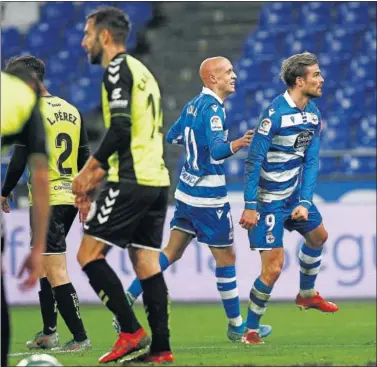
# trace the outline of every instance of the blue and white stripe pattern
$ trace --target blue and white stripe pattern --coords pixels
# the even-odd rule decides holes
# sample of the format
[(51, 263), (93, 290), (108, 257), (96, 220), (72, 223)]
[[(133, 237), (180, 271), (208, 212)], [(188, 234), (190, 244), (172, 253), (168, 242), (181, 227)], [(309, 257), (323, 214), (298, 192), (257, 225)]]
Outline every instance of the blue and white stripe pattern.
[(228, 130), (223, 102), (214, 92), (207, 88), (203, 88), (203, 91), (186, 105), (179, 118), (173, 125), (166, 136), (169, 143), (181, 144), (185, 146), (185, 162), (181, 172), (175, 195), (176, 199), (194, 207), (222, 207), (228, 200), (223, 162), (226, 158), (232, 155), (231, 145), (228, 141)]
[(239, 291), (238, 290), (236, 278), (236, 270), (234, 265), (230, 266), (222, 267), (216, 267), (217, 288), (221, 297), (224, 309), (231, 325), (236, 326), (240, 326), (242, 323), (242, 319), (240, 311)]
[(253, 287), (250, 292), (250, 297), (248, 309), (247, 324), (248, 329), (258, 330), (261, 316), (265, 313), (267, 306), (269, 300), (272, 292), (272, 287), (269, 287), (262, 282), (259, 277), (255, 281)]
[(322, 249), (315, 249), (309, 248), (305, 243), (301, 247), (299, 254), (300, 274), (300, 290), (310, 290), (314, 289), (315, 281), (320, 270), (321, 261), (322, 257)]
[[(246, 163), (246, 187), (245, 194), (246, 208), (255, 210), (257, 201), (269, 202), (286, 199), (291, 196), (296, 189), (303, 187), (301, 198), (308, 208), (311, 205), (314, 185), (317, 177), (318, 165), (320, 114), (314, 103), (310, 101), (304, 110), (300, 110), (286, 91), (285, 94), (278, 96), (264, 113), (252, 143)], [(301, 174), (305, 164), (307, 172), (301, 181)]]

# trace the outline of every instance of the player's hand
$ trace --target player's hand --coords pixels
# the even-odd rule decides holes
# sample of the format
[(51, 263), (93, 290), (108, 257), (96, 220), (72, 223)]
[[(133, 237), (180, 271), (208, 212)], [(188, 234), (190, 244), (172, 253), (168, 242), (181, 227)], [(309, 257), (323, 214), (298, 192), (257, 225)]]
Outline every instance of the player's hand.
[(19, 284), (19, 288), (23, 291), (30, 290), (35, 286), (38, 281), (42, 271), (42, 254), (37, 252), (32, 249), (29, 255), (25, 259), (20, 269), (18, 274), (18, 278), (21, 278), (26, 271), (28, 273), (26, 279)]
[(292, 220), (301, 221), (305, 220), (304, 221), (308, 220), (308, 209), (303, 206), (299, 205), (292, 211), (291, 216), (291, 218)]
[(251, 143), (254, 135), (254, 130), (252, 129), (247, 131), (246, 132), (242, 138), (243, 140), (244, 147), (248, 147)]
[(9, 204), (9, 200), (12, 201), (13, 199), (13, 193), (9, 193), (11, 194), (7, 197), (5, 197), (1, 196), (1, 205), (3, 212), (8, 213), (10, 213), (11, 209)]
[(80, 196), (75, 198), (75, 205), (79, 210), (79, 219), (80, 223), (84, 223), (85, 222), (89, 212), (91, 206), (92, 200), (90, 196)]
[(243, 212), (243, 213), (239, 222), (242, 228), (249, 230), (256, 226), (257, 224), (258, 218), (257, 211), (255, 210), (245, 209)]

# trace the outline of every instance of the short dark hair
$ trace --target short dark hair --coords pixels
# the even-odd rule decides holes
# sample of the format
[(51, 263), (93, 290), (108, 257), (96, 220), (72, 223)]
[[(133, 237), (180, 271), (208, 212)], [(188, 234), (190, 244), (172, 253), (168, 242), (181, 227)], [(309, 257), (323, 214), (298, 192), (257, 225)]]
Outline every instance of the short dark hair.
[(283, 82), (289, 87), (293, 87), (296, 83), (296, 77), (305, 77), (307, 73), (307, 67), (313, 65), (318, 64), (317, 58), (313, 53), (305, 52), (300, 54), (296, 54), (284, 60), (281, 69), (280, 76)]
[(43, 61), (31, 55), (21, 55), (23, 56), (14, 57), (10, 58), (8, 62), (6, 63), (6, 67), (5, 72), (8, 69), (12, 67), (16, 67), (17, 66), (25, 68), (30, 71), (34, 73), (39, 81), (43, 83), (45, 72), (45, 65)]
[(126, 44), (127, 39), (131, 28), (131, 24), (128, 15), (120, 9), (116, 7), (108, 6), (99, 7), (90, 13), (86, 18), (87, 20), (94, 19), (95, 27), (99, 29), (99, 30), (106, 29), (110, 32), (114, 42), (118, 44)]

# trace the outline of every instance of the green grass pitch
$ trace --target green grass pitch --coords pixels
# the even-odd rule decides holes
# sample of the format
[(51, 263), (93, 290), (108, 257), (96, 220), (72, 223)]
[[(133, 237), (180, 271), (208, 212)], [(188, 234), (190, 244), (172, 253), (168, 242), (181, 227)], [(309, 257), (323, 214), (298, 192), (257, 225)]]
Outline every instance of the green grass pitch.
[[(292, 365), (351, 366), (360, 365), (376, 365), (376, 301), (345, 301), (339, 300), (340, 311), (335, 314), (324, 314), (315, 310), (301, 312), (293, 303), (271, 302), (262, 321), (273, 326), (273, 333), (265, 340), (265, 345), (243, 345), (231, 342), (226, 339), (226, 328), (227, 324), (221, 304), (183, 304), (171, 302), (171, 342), (175, 357), (175, 366), (211, 366)], [(82, 305), (81, 310), (84, 323), (94, 349), (85, 353), (60, 353), (55, 355), (64, 366), (93, 366), (98, 364), (98, 358), (109, 350), (116, 339), (116, 335), (111, 325), (112, 315), (103, 305)], [(12, 339), (10, 365), (14, 366), (22, 359), (29, 355), (25, 342), (41, 329), (40, 313), (38, 307), (13, 307), (11, 311), (13, 334)], [(63, 321), (59, 317), (58, 328), (61, 342), (67, 341), (70, 335)], [(143, 308), (138, 304), (135, 308), (138, 318), (145, 327), (147, 324)], [(248, 305), (243, 304), (243, 315)]]

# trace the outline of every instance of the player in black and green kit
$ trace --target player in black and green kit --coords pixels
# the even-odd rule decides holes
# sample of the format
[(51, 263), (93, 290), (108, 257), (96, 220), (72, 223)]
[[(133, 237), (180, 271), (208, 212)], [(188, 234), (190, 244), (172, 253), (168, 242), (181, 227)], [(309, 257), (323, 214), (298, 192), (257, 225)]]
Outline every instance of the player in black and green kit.
[[(79, 300), (75, 290), (68, 276), (66, 261), (66, 237), (77, 214), (77, 209), (74, 205), (74, 196), (72, 192), (72, 179), (84, 165), (89, 155), (88, 141), (86, 131), (80, 113), (75, 107), (59, 97), (53, 96), (45, 89), (43, 82), (45, 71), (44, 62), (30, 55), (26, 55), (11, 59), (7, 64), (6, 70), (11, 70), (15, 68), (22, 68), (36, 75), (40, 85), (41, 92), (40, 105), (44, 126), (49, 154), (48, 171), (51, 213), (47, 237), (47, 242), (43, 258), (43, 271), (40, 278), (40, 288), (39, 297), (43, 323), (43, 330), (37, 333), (33, 340), (27, 341), (26, 346), (30, 349), (51, 349), (65, 351), (77, 351), (89, 349), (91, 345), (84, 328), (79, 309)], [(27, 164), (27, 146), (18, 144), (15, 149), (10, 162), (2, 191), (1, 203), (4, 211), (9, 213), (7, 198), (18, 182)], [(74, 338), (63, 345), (59, 347), (59, 337), (57, 331), (57, 308)], [(31, 185), (29, 185), (30, 204), (32, 209)]]
[(88, 55), (89, 63), (102, 65), (105, 69), (102, 87), (102, 103), (106, 134), (97, 150), (73, 182), (73, 190), (77, 195), (77, 206), (85, 202), (87, 193), (94, 189), (107, 170), (107, 181), (97, 199), (93, 204), (84, 227), (85, 231), (78, 255), (79, 262), (89, 279), (89, 283), (107, 307), (117, 318), (121, 326), (119, 338), (110, 352), (100, 358), (100, 364), (118, 360), (129, 361), (147, 353), (149, 348), (149, 337), (137, 320), (132, 309), (127, 302), (121, 282), (104, 257), (109, 246), (128, 247), (130, 257), (143, 289), (143, 299), (152, 333), (152, 342), (149, 353), (143, 360), (159, 363), (173, 361), (169, 340), (168, 315), (168, 292), (159, 263), (159, 255), (167, 206), (168, 189), (170, 184), (169, 175), (163, 159), (163, 137), (160, 131), (162, 124), (161, 96), (158, 84), (151, 72), (138, 60), (126, 53), (125, 44), (130, 28), (128, 18), (119, 8), (106, 7), (98, 9), (88, 16), (82, 45)]

